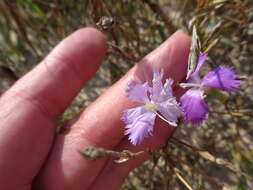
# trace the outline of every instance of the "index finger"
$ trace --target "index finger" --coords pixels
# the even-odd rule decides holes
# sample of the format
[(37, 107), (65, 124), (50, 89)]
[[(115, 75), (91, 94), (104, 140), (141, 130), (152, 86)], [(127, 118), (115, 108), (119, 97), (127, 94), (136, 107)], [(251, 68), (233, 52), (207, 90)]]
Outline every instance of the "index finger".
[[(0, 117), (1, 121), (0, 128), (0, 171), (0, 187), (3, 183), (6, 188), (10, 185), (16, 188), (20, 185), (29, 185), (40, 168), (45, 159), (53, 141), (55, 134), (56, 121), (58, 117), (71, 102), (83, 86), (86, 81), (93, 75), (101, 63), (105, 55), (106, 49), (105, 37), (101, 33), (94, 29), (90, 28), (86, 28), (77, 31), (64, 40), (37, 66), (22, 78), (1, 97), (0, 102)], [(12, 174), (15, 170), (15, 175)]]

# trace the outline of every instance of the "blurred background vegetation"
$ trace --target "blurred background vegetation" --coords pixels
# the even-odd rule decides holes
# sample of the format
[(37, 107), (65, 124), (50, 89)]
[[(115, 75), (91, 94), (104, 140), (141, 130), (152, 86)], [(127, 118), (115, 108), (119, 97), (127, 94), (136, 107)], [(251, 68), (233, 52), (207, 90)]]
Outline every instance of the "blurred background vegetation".
[(190, 33), (194, 23), (197, 27), (198, 33), (201, 39), (202, 51), (209, 53), (208, 63), (205, 68), (206, 72), (221, 64), (233, 67), (241, 75), (246, 77), (239, 93), (223, 93), (215, 91), (211, 91), (208, 97), (208, 102), (212, 109), (208, 122), (197, 128), (182, 124), (173, 137), (161, 151), (139, 168), (130, 173), (121, 190), (178, 189), (225, 189), (248, 190), (253, 189), (253, 113), (252, 109), (253, 101), (253, 65), (253, 0), (127, 0), (1, 0), (0, 5), (0, 94), (4, 93), (14, 82), (41, 61), (58, 42), (78, 28), (89, 26), (95, 27), (102, 31), (108, 38), (108, 51), (106, 59), (96, 75), (80, 93), (71, 106), (63, 115), (62, 122), (81, 111), (95, 99), (114, 82), (120, 78), (135, 63), (165, 40), (174, 32), (180, 29)]

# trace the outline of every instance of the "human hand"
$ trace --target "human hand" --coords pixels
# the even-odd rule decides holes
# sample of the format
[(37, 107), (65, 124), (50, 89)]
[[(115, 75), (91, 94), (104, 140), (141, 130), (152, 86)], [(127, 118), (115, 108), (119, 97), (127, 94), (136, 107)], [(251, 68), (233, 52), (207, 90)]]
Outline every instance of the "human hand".
[(76, 150), (92, 146), (102, 147), (108, 149), (138, 151), (147, 148), (157, 149), (163, 145), (173, 132), (174, 128), (158, 120), (154, 129), (154, 135), (137, 146), (131, 145), (124, 133), (123, 123), (120, 119), (123, 110), (134, 105), (125, 95), (124, 91), (130, 78), (135, 77), (142, 79), (141, 65), (145, 62), (163, 68), (167, 77), (169, 76), (176, 81), (182, 80), (186, 75), (187, 60), (190, 43), (190, 37), (180, 32), (176, 33), (155, 50), (148, 55), (128, 72), (125, 76), (103, 94), (82, 113), (67, 124), (63, 133), (55, 135), (57, 119), (64, 111), (83, 86), (94, 74), (102, 62), (106, 52), (106, 38), (95, 29), (88, 28), (78, 30), (64, 40), (35, 68), (23, 77), (0, 98), (0, 117), (1, 121), (0, 128), (0, 189), (10, 190), (15, 189), (21, 190), (34, 189), (53, 190), (60, 189), (83, 189), (95, 190), (108, 189), (119, 189), (125, 178), (132, 169), (140, 165), (149, 156), (143, 156), (125, 163), (119, 164), (114, 163), (112, 159), (103, 159), (96, 161), (85, 160)]

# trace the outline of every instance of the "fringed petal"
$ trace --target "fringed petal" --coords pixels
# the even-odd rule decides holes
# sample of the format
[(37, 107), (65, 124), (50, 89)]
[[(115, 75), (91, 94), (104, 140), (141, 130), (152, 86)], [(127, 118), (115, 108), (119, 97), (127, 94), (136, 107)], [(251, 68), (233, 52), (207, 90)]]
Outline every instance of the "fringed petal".
[(162, 78), (163, 78), (163, 74), (164, 74), (163, 70), (154, 69), (152, 84), (152, 87), (150, 92), (151, 94), (151, 99), (154, 101), (159, 101), (160, 95), (163, 89)]
[(207, 119), (207, 114), (208, 116), (209, 110), (208, 105), (205, 103), (204, 98), (204, 91), (200, 90), (190, 89), (180, 98), (181, 105), (185, 113), (184, 118), (185, 120), (190, 122), (194, 125), (199, 125), (203, 120)]
[(162, 115), (167, 120), (174, 126), (177, 126), (178, 118), (182, 116), (183, 116), (183, 111), (182, 109), (177, 102), (175, 98), (171, 98), (159, 104), (157, 107), (158, 110)]
[(170, 79), (166, 79), (165, 83), (163, 86), (162, 80), (163, 74), (163, 70), (159, 71), (156, 71), (155, 69), (152, 83), (153, 85), (150, 91), (151, 95), (151, 97), (150, 97), (153, 102), (162, 102), (172, 97), (173, 96), (172, 91), (171, 85), (173, 84), (173, 80), (169, 78)]
[(138, 83), (134, 81), (132, 81), (128, 83), (128, 88), (126, 90), (128, 97), (130, 100), (142, 103), (145, 103), (149, 101), (148, 95), (147, 93), (149, 89), (149, 86), (147, 82), (142, 84)]
[(125, 129), (126, 127), (125, 135), (129, 135), (128, 139), (129, 139), (132, 144), (135, 145), (140, 144), (144, 139), (145, 138), (152, 135), (155, 120), (156, 114), (148, 110), (143, 107), (136, 107), (138, 108), (129, 109), (124, 111), (122, 119), (126, 124)]
[(238, 76), (233, 69), (226, 67), (218, 67), (213, 71), (206, 74), (203, 79), (202, 84), (204, 86), (210, 87), (217, 88), (224, 91), (236, 91), (239, 87), (242, 81), (241, 80), (237, 80)]

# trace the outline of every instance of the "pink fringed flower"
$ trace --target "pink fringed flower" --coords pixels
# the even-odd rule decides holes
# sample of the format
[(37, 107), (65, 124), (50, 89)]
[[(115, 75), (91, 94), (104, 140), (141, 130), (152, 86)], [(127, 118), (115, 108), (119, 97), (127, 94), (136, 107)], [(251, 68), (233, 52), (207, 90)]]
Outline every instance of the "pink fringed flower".
[(199, 125), (201, 122), (207, 118), (209, 111), (208, 105), (205, 103), (204, 98), (205, 98), (204, 91), (206, 87), (210, 87), (219, 89), (225, 91), (234, 91), (238, 89), (242, 81), (241, 80), (237, 80), (238, 76), (233, 69), (225, 67), (218, 67), (213, 71), (208, 73), (201, 79), (199, 75), (199, 71), (201, 67), (206, 60), (207, 54), (200, 54), (199, 61), (196, 69), (187, 82), (179, 84), (183, 87), (191, 87), (180, 99), (180, 101), (185, 113), (184, 118), (185, 120), (190, 122), (195, 125)]
[(152, 86), (150, 87), (147, 82), (142, 84), (132, 81), (128, 84), (128, 88), (126, 91), (130, 100), (137, 102), (142, 103), (142, 106), (130, 109), (125, 110), (123, 113), (122, 119), (126, 124), (125, 129), (126, 127), (125, 135), (129, 135), (129, 139), (133, 145), (139, 144), (147, 137), (152, 136), (156, 115), (168, 123), (173, 126), (177, 126), (178, 118), (182, 116), (183, 114), (182, 110), (172, 93), (171, 85), (173, 84), (173, 79), (166, 79), (164, 86), (162, 82), (163, 75), (163, 71), (159, 71), (155, 70), (153, 74)]

